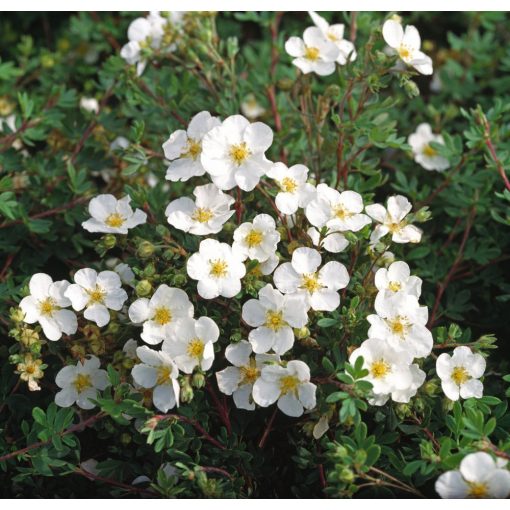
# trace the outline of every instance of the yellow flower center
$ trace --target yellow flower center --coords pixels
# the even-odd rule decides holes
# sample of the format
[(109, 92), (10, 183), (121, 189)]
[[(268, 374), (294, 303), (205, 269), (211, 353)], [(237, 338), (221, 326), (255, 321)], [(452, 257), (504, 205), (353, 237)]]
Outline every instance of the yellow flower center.
[(469, 487), (468, 493), (468, 497), (476, 499), (481, 498), (486, 498), (488, 494), (488, 488), (486, 483), (478, 482), (467, 482)]
[(170, 378), (171, 380), (172, 367), (164, 365), (161, 365), (157, 367), (157, 379), (156, 384), (159, 385), (163, 385), (169, 382)]
[(239, 166), (244, 163), (245, 160), (250, 156), (251, 152), (248, 148), (246, 142), (241, 142), (241, 143), (230, 146), (229, 156), (237, 166)]
[(210, 261), (210, 275), (217, 278), (222, 278), (226, 276), (228, 271), (228, 263), (223, 260), (218, 259), (216, 260)]
[(295, 376), (291, 375), (287, 375), (280, 379), (280, 388), (282, 395), (290, 393), (296, 393), (297, 389), (299, 385), (299, 379)]
[(191, 138), (189, 138), (184, 152), (180, 155), (185, 158), (190, 158), (194, 160), (198, 160), (197, 159), (201, 153), (202, 150), (201, 143)]
[(398, 316), (393, 319), (389, 320), (388, 319), (388, 324), (393, 334), (403, 336), (405, 333), (408, 325), (405, 317)]
[(297, 187), (297, 182), (293, 179), (289, 177), (284, 177), (280, 183), (279, 181), (279, 185), (282, 191), (289, 193), (293, 193), (296, 191)]
[(262, 243), (263, 239), (263, 234), (259, 231), (254, 229), (249, 232), (249, 233), (245, 238), (245, 242), (249, 248), (257, 247), (258, 246)]
[(247, 384), (252, 384), (256, 381), (260, 374), (260, 370), (255, 366), (255, 360), (250, 360), (250, 365), (241, 366), (240, 370), (242, 377), (240, 385)]
[(158, 325), (162, 326), (169, 323), (172, 319), (172, 315), (170, 310), (168, 308), (164, 307), (160, 307), (155, 309), (155, 311), (153, 319)]
[(390, 281), (387, 288), (393, 292), (397, 292), (401, 290), (401, 285), (400, 283), (395, 281)]
[(398, 50), (398, 53), (401, 59), (405, 61), (412, 57), (412, 53), (410, 49), (410, 48), (404, 45), (401, 45)]
[(99, 304), (103, 303), (106, 292), (101, 288), (97, 285), (95, 288), (91, 290), (87, 290), (88, 296), (89, 294), (89, 305), (94, 304)]
[(265, 327), (266, 327), (274, 331), (277, 331), (288, 325), (283, 318), (283, 312), (279, 311), (268, 311), (266, 314), (266, 318)]
[(423, 153), (424, 156), (429, 157), (433, 157), (437, 156), (437, 151), (428, 144), (423, 148), (422, 154)]
[(387, 224), (388, 230), (389, 228), (390, 233), (396, 233), (400, 231), (405, 225), (405, 223), (403, 222), (398, 223), (394, 222), (391, 222)]
[(54, 299), (50, 297), (47, 298), (39, 302), (39, 306), (40, 312), (42, 315), (46, 315), (51, 316), (53, 312), (54, 311), (58, 309), (58, 308)]
[(198, 207), (200, 208), (196, 208), (191, 217), (192, 219), (193, 220), (202, 223), (204, 223), (210, 220), (213, 216), (213, 214), (211, 210), (206, 208), (202, 208)]
[(77, 392), (80, 393), (93, 386), (92, 385), (90, 374), (78, 373), (73, 383), (74, 386)]
[(304, 55), (304, 58), (312, 61), (316, 61), (319, 59), (320, 53), (319, 49), (315, 47), (306, 47)]
[(372, 363), (370, 368), (370, 372), (373, 378), (377, 379), (384, 378), (391, 370), (390, 366), (383, 358)]
[(337, 42), (341, 39), (332, 31), (328, 31), (327, 35), (327, 39), (333, 42)]
[(466, 369), (462, 366), (457, 366), (452, 370), (451, 379), (459, 386), (464, 383), (467, 382), (470, 378), (470, 377)]
[(300, 287), (304, 289), (309, 293), (313, 293), (321, 289), (323, 286), (319, 283), (318, 278), (315, 273), (314, 274), (304, 275), (303, 275)]
[(105, 224), (110, 227), (113, 228), (117, 228), (122, 226), (125, 221), (125, 218), (118, 213), (111, 213), (105, 220)]
[(340, 205), (339, 205), (335, 207), (334, 208), (333, 212), (335, 217), (341, 220), (347, 219), (353, 215), (354, 214), (346, 210)]
[(187, 348), (187, 352), (190, 357), (199, 358), (203, 355), (204, 349), (204, 344), (202, 340), (198, 338), (195, 338), (190, 341)]

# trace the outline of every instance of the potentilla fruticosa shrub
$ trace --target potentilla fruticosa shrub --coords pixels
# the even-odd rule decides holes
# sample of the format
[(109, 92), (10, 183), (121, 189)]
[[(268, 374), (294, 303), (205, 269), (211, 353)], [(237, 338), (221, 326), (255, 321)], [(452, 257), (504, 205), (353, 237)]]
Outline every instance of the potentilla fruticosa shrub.
[(11, 43), (0, 63), (0, 197), (2, 330), (0, 396), (0, 482), (6, 495), (177, 497), (505, 497), (509, 496), (510, 418), (505, 397), (509, 349), (495, 339), (505, 334), (504, 307), (510, 296), (510, 286), (505, 280), (510, 218), (508, 87), (510, 62), (506, 13), (467, 13), (449, 29), (448, 20), (429, 13), (402, 16), (377, 13), (266, 13), (153, 12), (138, 15), (83, 13), (63, 18), (55, 35), (40, 46), (37, 31), (19, 34), (13, 19), (4, 20), (3, 43)]

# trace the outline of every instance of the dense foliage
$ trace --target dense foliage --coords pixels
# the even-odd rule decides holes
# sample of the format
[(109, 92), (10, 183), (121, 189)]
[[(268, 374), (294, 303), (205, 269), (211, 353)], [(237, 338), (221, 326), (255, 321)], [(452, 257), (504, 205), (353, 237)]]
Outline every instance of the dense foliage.
[[(140, 44), (135, 57), (123, 47), (135, 13), (5, 14), (0, 21), (0, 482), (4, 496), (291, 497), (437, 497), (434, 482), (472, 452), (489, 452), (493, 459), (510, 459), (510, 414), (506, 397), (510, 377), (507, 316), (510, 288), (507, 276), (510, 247), (510, 183), (504, 169), (510, 168), (510, 38), (508, 13), (400, 13), (402, 24), (419, 28), (423, 51), (433, 60), (434, 75), (422, 74), (389, 52), (381, 29), (391, 13), (320, 13), (332, 23), (345, 23), (345, 36), (357, 49), (325, 75), (301, 72), (285, 49), (287, 40), (313, 24), (307, 13), (199, 13), (171, 20), (160, 47)], [(308, 184), (358, 192), (365, 204), (387, 204), (389, 197), (404, 196), (414, 205), (405, 222), (422, 230), (418, 240), (375, 239), (376, 217), (366, 206), (367, 222), (359, 228), (342, 228), (345, 245), (340, 252), (317, 246), (307, 229), (314, 223), (321, 242), (329, 232), (303, 205), (293, 217), (284, 214), (276, 198), (283, 188), (268, 170), (254, 186), (236, 183), (223, 188), (231, 213), (206, 236), (232, 246), (239, 225), (265, 213), (275, 220), (280, 268), (268, 275), (251, 255), (241, 263), (245, 272), (239, 293), (205, 296), (189, 268), (204, 238), (169, 221), (168, 203), (192, 195), (196, 187), (220, 181), (211, 171), (182, 182), (165, 179), (170, 157), (161, 147), (174, 131), (185, 129), (196, 114), (205, 111), (222, 120), (238, 114), (269, 125), (275, 135), (265, 155), (271, 161), (308, 167)], [(222, 391), (216, 374), (232, 364), (225, 357), (226, 348), (247, 339), (253, 328), (242, 307), (269, 283), (289, 295), (277, 272), (303, 247), (319, 249), (323, 263), (342, 263), (349, 278), (338, 288), (340, 306), (311, 306), (305, 327), (293, 327), (294, 345), (266, 363), (289, 371), (294, 359), (308, 364), (317, 402), (298, 417), (260, 403), (254, 410), (241, 409)], [(419, 304), (428, 307), (427, 328), (432, 332), (433, 348), (413, 361), (426, 377), (403, 401), (394, 395), (382, 405), (374, 400), (375, 388), (363, 359), (351, 354), (368, 338), (377, 303), (376, 269), (389, 266), (389, 251), (423, 281)], [(158, 349), (135, 323), (130, 308), (137, 299), (150, 298), (162, 284), (185, 291), (197, 317), (210, 317), (219, 328), (211, 366), (194, 366), (175, 375), (181, 406), (153, 406), (156, 391), (137, 383), (133, 367), (142, 365), (129, 340)], [(110, 309), (106, 324), (78, 313), (77, 332), (52, 342), (38, 324), (28, 323), (19, 303), (30, 294), (29, 281), (36, 272), (72, 282), (79, 269), (113, 270), (122, 262), (132, 268), (134, 280), (121, 278), (128, 301)], [(443, 392), (437, 358), (462, 346), (486, 358), (482, 398), (448, 399)], [(81, 224), (91, 218), (87, 206), (96, 195), (131, 196), (131, 207), (146, 217), (125, 234), (97, 233)], [(56, 376), (62, 369), (91, 359), (99, 358), (104, 379), (94, 404), (64, 406), (55, 396), (63, 387)], [(410, 137), (425, 122), (443, 138), (428, 145), (428, 155), (448, 161), (448, 169), (429, 171), (416, 161)]]

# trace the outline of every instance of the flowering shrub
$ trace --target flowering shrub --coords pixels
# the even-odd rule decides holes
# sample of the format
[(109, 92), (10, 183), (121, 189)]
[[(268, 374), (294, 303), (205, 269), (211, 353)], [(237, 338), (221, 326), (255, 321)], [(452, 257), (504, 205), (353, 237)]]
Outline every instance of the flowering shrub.
[(1, 266), (0, 481), (6, 495), (71, 496), (220, 497), (507, 497), (510, 492), (510, 438), (506, 396), (509, 382), (504, 307), (510, 296), (505, 274), (510, 242), (508, 125), (508, 74), (510, 55), (505, 45), (507, 14), (466, 13), (447, 38), (437, 37), (434, 12), (408, 17), (378, 13), (151, 13), (144, 16), (80, 14), (61, 20), (56, 43), (45, 48), (38, 34), (19, 36), (14, 16), (2, 20), (5, 40), (14, 43), (0, 64), (0, 164)]

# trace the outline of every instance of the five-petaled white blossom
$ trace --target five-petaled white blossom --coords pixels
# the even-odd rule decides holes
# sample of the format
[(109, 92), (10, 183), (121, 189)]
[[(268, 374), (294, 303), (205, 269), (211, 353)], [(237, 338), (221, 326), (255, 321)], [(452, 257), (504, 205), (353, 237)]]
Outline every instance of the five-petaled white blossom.
[(219, 242), (213, 239), (207, 239), (200, 242), (199, 251), (193, 254), (187, 261), (187, 272), (191, 279), (198, 280), (197, 290), (200, 296), (206, 299), (212, 299), (221, 295), (228, 298), (233, 297), (241, 291), (241, 279), (246, 275), (246, 268), (241, 258), (232, 249), (228, 244)]
[(178, 368), (184, 373), (191, 374), (197, 365), (202, 370), (207, 370), (211, 367), (214, 360), (214, 343), (218, 340), (220, 332), (216, 323), (211, 318), (203, 316), (196, 320), (191, 318), (181, 319), (168, 339), (165, 340), (162, 346), (162, 350), (168, 354), (175, 362)]
[(195, 235), (207, 235), (217, 233), (221, 231), (225, 222), (233, 215), (235, 211), (229, 207), (236, 201), (233, 197), (224, 193), (213, 184), (198, 186), (194, 189), (195, 201), (187, 197), (181, 197), (169, 203), (165, 212), (169, 224), (176, 228)]
[(166, 179), (172, 181), (186, 181), (192, 177), (204, 175), (205, 171), (201, 161), (202, 145), (202, 138), (213, 128), (221, 125), (221, 121), (206, 111), (202, 111), (194, 116), (189, 123), (187, 130), (178, 130), (172, 133), (169, 138), (162, 146), (164, 153), (166, 159), (170, 161), (166, 175)]
[(162, 351), (156, 351), (146, 346), (137, 347), (136, 353), (141, 363), (134, 366), (132, 370), (132, 375), (134, 382), (144, 388), (150, 389), (153, 388), (153, 403), (160, 411), (165, 412), (179, 405), (179, 401), (180, 387), (177, 379), (178, 375), (178, 369), (176, 364), (168, 354)]
[(435, 484), (435, 489), (442, 499), (483, 499), (487, 498), (496, 499), (506, 499), (510, 494), (510, 473), (506, 467), (507, 461), (500, 458), (495, 459), (486, 452), (477, 452), (466, 455), (461, 462), (458, 470), (454, 470), (448, 471), (439, 476)]
[(129, 204), (131, 199), (128, 195), (118, 201), (113, 195), (107, 194), (103, 194), (95, 197), (89, 202), (89, 211), (91, 218), (82, 223), (83, 228), (89, 232), (100, 233), (127, 234), (129, 229), (145, 223), (147, 218), (146, 213), (139, 209), (133, 210)]
[(122, 287), (122, 283), (118, 274), (112, 271), (103, 271), (99, 273), (90, 268), (85, 268), (77, 271), (74, 276), (74, 284), (69, 285), (65, 292), (65, 296), (70, 300), (74, 310), (79, 311), (85, 309), (84, 314), (85, 318), (94, 322), (100, 327), (105, 326), (110, 321), (110, 314), (109, 310), (119, 311), (128, 297), (127, 293)]
[(62, 368), (56, 375), (56, 384), (61, 390), (55, 394), (55, 403), (61, 407), (69, 407), (75, 403), (82, 409), (92, 409), (96, 405), (89, 399), (97, 399), (98, 390), (101, 391), (110, 385), (106, 371), (99, 368), (101, 363), (96, 356), (91, 356), (83, 361), (78, 361), (76, 365), (68, 365)]
[(376, 298), (376, 301), (386, 300), (391, 299), (400, 294), (409, 295), (419, 298), (421, 294), (422, 280), (418, 277), (411, 275), (409, 265), (401, 260), (391, 263), (388, 268), (379, 268), (375, 274), (374, 282), (379, 292)]
[(326, 228), (326, 234), (322, 235), (316, 227), (311, 227), (307, 230), (307, 234), (312, 241), (313, 245), (322, 248), (331, 253), (339, 253), (345, 250), (349, 246), (349, 242), (346, 238), (343, 233), (332, 231)]
[(23, 298), (19, 305), (25, 315), (23, 321), (29, 324), (33, 324), (37, 322), (41, 325), (45, 336), (50, 340), (54, 341), (60, 339), (63, 333), (68, 335), (76, 333), (77, 327), (77, 318), (75, 313), (64, 308), (71, 306), (71, 301), (64, 294), (70, 284), (65, 280), (54, 282), (50, 276), (44, 273), (37, 273), (32, 276), (29, 283), (30, 295)]
[(368, 332), (369, 337), (382, 338), (397, 352), (402, 352), (408, 355), (410, 360), (416, 357), (420, 358), (428, 356), (432, 350), (433, 340), (431, 332), (426, 327), (428, 319), (428, 310), (426, 306), (420, 306), (415, 296), (402, 293), (392, 298), (376, 300), (375, 305), (376, 314), (369, 315), (367, 319), (371, 326)]
[(470, 348), (466, 346), (460, 346), (455, 348), (452, 355), (445, 353), (441, 354), (437, 359), (436, 364), (436, 371), (441, 380), (441, 386), (446, 396), (451, 400), (455, 401), (461, 398), (465, 399), (473, 397), (480, 398), (483, 396), (483, 384), (479, 379), (484, 373), (486, 366), (486, 361), (480, 354), (472, 352)]
[(277, 406), (281, 411), (289, 416), (298, 417), (302, 415), (305, 409), (310, 410), (316, 406), (316, 385), (310, 382), (310, 370), (306, 363), (299, 360), (292, 360), (287, 363), (286, 367), (275, 365), (268, 365), (262, 368), (260, 376), (254, 384), (252, 392), (254, 402), (263, 407), (267, 407), (277, 401)]
[(435, 170), (441, 172), (447, 169), (450, 165), (448, 159), (438, 154), (438, 152), (435, 148), (431, 146), (431, 142), (444, 145), (444, 140), (441, 134), (433, 134), (431, 127), (428, 123), (421, 123), (417, 128), (415, 132), (408, 137), (408, 143), (411, 147), (414, 156), (414, 160), (425, 169), (430, 171)]
[(387, 209), (381, 204), (374, 204), (368, 205), (364, 208), (368, 215), (379, 223), (375, 227), (371, 235), (370, 240), (371, 244), (375, 244), (384, 236), (391, 232), (392, 241), (396, 243), (419, 243), (423, 232), (417, 227), (409, 223), (405, 218), (412, 209), (412, 205), (406, 197), (399, 195), (388, 197), (387, 205)]
[(397, 21), (390, 19), (384, 22), (382, 30), (383, 36), (385, 41), (391, 49), (392, 53), (397, 55), (405, 64), (414, 67), (420, 73), (426, 75), (431, 75), (433, 71), (432, 59), (420, 51), (421, 41), (420, 35), (417, 29), (411, 25), (406, 26), (405, 31), (401, 24)]
[(238, 409), (255, 410), (255, 405), (252, 396), (253, 385), (260, 376), (261, 371), (263, 367), (271, 363), (278, 363), (280, 360), (279, 356), (274, 354), (260, 354), (252, 355), (253, 352), (251, 344), (244, 339), (235, 344), (230, 344), (225, 351), (225, 357), (232, 365), (216, 373), (218, 387), (222, 393), (233, 396), (234, 403)]
[(321, 76), (331, 75), (335, 70), (335, 63), (341, 52), (335, 43), (325, 38), (320, 28), (316, 27), (309, 27), (304, 31), (302, 39), (295, 36), (289, 38), (285, 44), (285, 50), (290, 56), (295, 57), (292, 62), (297, 67), (305, 74), (313, 72)]
[(265, 353), (271, 350), (278, 354), (282, 355), (294, 345), (294, 333), (292, 328), (303, 328), (308, 321), (306, 300), (304, 296), (290, 294), (284, 295), (268, 284), (259, 291), (258, 299), (251, 299), (244, 304), (242, 310), (242, 319), (250, 326), (256, 328), (250, 331), (248, 338), (255, 353)]
[(309, 169), (304, 165), (300, 164), (294, 165), (289, 168), (283, 163), (279, 162), (273, 164), (267, 172), (267, 177), (274, 179), (280, 190), (275, 198), (275, 203), (280, 212), (287, 215), (294, 214), (300, 208), (305, 208), (315, 195), (315, 187), (311, 184), (307, 183)]
[(247, 222), (242, 224), (235, 230), (233, 235), (234, 241), (232, 247), (233, 252), (239, 255), (242, 261), (247, 259), (247, 258), (264, 262), (276, 254), (277, 245), (280, 240), (280, 234), (276, 229), (276, 224), (273, 218), (267, 214), (260, 214), (255, 216), (252, 222)]
[(161, 284), (150, 299), (146, 298), (139, 298), (130, 305), (128, 312), (129, 317), (132, 322), (136, 324), (143, 323), (143, 330), (140, 337), (148, 344), (155, 345), (170, 337), (171, 334), (180, 320), (192, 317), (194, 312), (193, 306), (184, 290)]
[(293, 252), (291, 262), (285, 263), (279, 266), (274, 273), (274, 282), (276, 287), (285, 294), (296, 294), (304, 298), (309, 308), (320, 311), (332, 311), (339, 307), (340, 299), (339, 290), (345, 288), (349, 282), (349, 275), (344, 265), (336, 261), (330, 261), (319, 269), (322, 261), (321, 255), (315, 249), (300, 247)]
[(273, 132), (269, 126), (260, 122), (251, 123), (241, 115), (234, 115), (225, 119), (220, 126), (215, 127), (204, 136), (202, 143), (202, 150), (201, 161), (204, 168), (210, 175), (213, 182), (222, 190), (230, 190), (236, 186), (245, 191), (252, 191), (259, 182), (261, 177), (268, 171), (273, 163), (266, 158), (265, 153), (273, 143)]
[(339, 51), (339, 54), (336, 61), (339, 65), (344, 65), (349, 61), (354, 61), (357, 55), (353, 43), (345, 39), (344, 38), (345, 27), (344, 24), (330, 24), (320, 15), (313, 11), (308, 12), (314, 23), (321, 31), (323, 36), (329, 41), (333, 42), (337, 47)]

